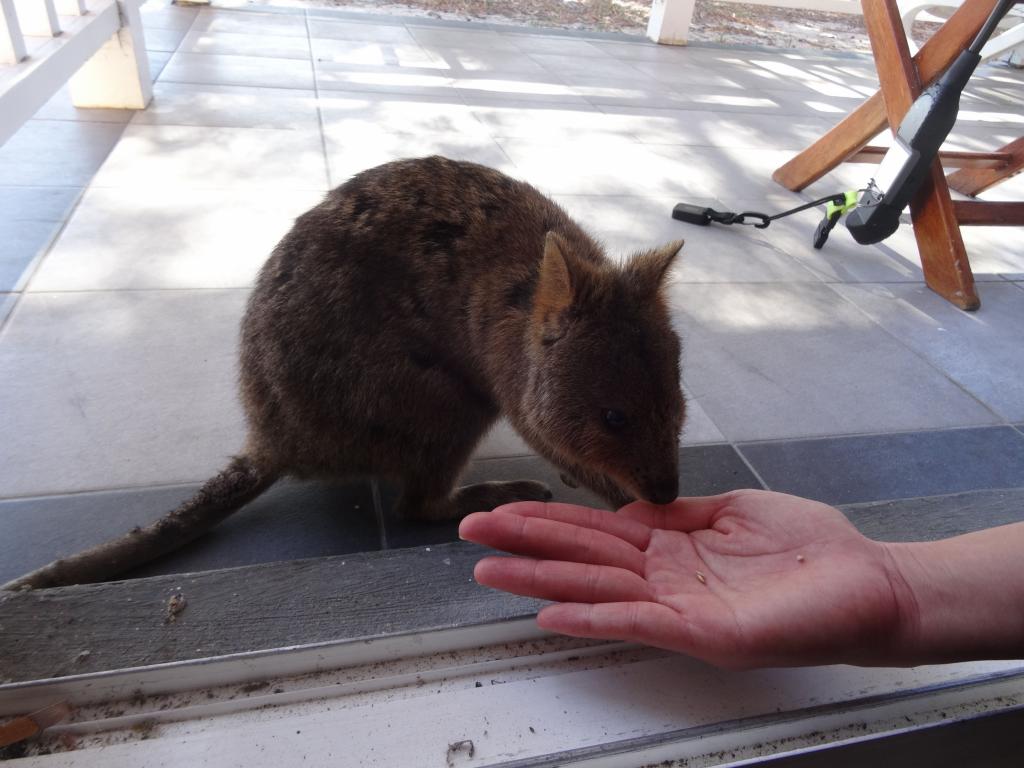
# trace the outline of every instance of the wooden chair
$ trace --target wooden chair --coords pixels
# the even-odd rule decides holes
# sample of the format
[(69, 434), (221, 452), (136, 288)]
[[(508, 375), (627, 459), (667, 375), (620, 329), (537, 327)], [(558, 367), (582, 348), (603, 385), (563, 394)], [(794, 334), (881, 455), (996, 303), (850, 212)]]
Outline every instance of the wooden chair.
[[(911, 56), (896, 0), (862, 0), (863, 13), (871, 42), (881, 88), (820, 139), (774, 172), (773, 178), (788, 189), (798, 192), (844, 162), (880, 162), (886, 148), (866, 146), (887, 124), (895, 132), (910, 106), (923, 89), (935, 82), (961, 51), (968, 47), (998, 0), (966, 0), (915, 56)], [(973, 311), (981, 305), (959, 227), (969, 225), (1024, 225), (1024, 203), (951, 200), (949, 188), (971, 197), (1024, 169), (1024, 137), (992, 153), (940, 152), (926, 180), (909, 206), (926, 282), (930, 288), (960, 308)], [(942, 164), (961, 169), (947, 178)]]

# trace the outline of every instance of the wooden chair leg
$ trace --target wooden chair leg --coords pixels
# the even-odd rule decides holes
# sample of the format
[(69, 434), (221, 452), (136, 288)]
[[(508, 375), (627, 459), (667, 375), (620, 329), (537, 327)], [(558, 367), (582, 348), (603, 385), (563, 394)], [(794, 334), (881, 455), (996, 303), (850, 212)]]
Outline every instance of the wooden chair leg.
[[(911, 201), (910, 210), (926, 282), (935, 291), (962, 309), (973, 310), (980, 306), (969, 262), (940, 161), (936, 158), (932, 164), (929, 178)], [(915, 63), (910, 54), (905, 33), (896, 0), (863, 0), (864, 18), (871, 42), (890, 127), (899, 125), (922, 89), (922, 85)], [(957, 50), (961, 49), (972, 34), (969, 29), (960, 29)]]
[(961, 193), (972, 197), (996, 184), (1013, 176), (1024, 170), (1024, 136), (998, 150), (1010, 154), (1011, 158), (1006, 164), (998, 168), (987, 169), (979, 168), (964, 168), (948, 176), (947, 181), (949, 187)]
[[(887, 115), (882, 94), (879, 90), (820, 139), (774, 172), (773, 180), (790, 190), (799, 191), (828, 173), (866, 145), (887, 123)], [(927, 41), (913, 58), (921, 86), (926, 87), (937, 79), (964, 47), (965, 41), (979, 30), (998, 0), (976, 0), (964, 3), (938, 31)]]

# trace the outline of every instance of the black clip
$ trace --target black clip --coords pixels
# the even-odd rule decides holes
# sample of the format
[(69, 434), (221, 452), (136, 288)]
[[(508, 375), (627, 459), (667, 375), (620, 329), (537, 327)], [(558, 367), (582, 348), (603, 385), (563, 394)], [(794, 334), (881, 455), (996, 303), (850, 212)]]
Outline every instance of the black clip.
[[(763, 229), (769, 226), (771, 219), (768, 215), (757, 212), (744, 212), (739, 214), (731, 212), (722, 212), (711, 208), (681, 203), (675, 206), (672, 213), (672, 218), (689, 223), (704, 226), (714, 222), (726, 225), (737, 224), (743, 224), (752, 225), (756, 228)], [(758, 224), (747, 220), (751, 218), (759, 219)]]
[(828, 239), (830, 233), (839, 221), (843, 214), (841, 208), (826, 214), (823, 219), (819, 222), (814, 234), (813, 245), (814, 249), (822, 249)]
[(760, 219), (760, 223), (753, 223), (753, 227), (760, 229), (767, 228), (771, 222), (771, 217), (763, 213), (757, 212), (749, 212), (744, 212), (735, 217), (734, 223), (743, 224), (752, 224), (744, 219), (755, 218)]
[(672, 216), (674, 219), (697, 225), (706, 226), (712, 221), (721, 221), (722, 214), (711, 208), (682, 203), (678, 203), (673, 209)]

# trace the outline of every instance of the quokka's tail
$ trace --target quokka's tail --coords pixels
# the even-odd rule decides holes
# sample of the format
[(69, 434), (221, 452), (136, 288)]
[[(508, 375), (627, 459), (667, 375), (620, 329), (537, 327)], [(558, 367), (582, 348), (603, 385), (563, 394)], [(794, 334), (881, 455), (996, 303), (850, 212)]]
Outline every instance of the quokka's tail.
[(136, 528), (124, 535), (66, 558), (62, 558), (3, 585), (0, 590), (43, 588), (104, 581), (174, 550), (197, 538), (267, 489), (278, 478), (279, 472), (260, 465), (249, 456), (236, 456), (226, 468), (205, 483), (196, 494), (167, 515), (146, 527)]

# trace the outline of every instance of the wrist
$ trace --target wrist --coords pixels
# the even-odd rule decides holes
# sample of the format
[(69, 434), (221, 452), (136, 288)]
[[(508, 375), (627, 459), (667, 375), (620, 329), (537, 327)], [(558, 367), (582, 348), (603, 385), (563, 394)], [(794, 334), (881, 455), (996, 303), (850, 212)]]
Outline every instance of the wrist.
[(1020, 550), (1000, 539), (999, 528), (938, 541), (884, 544), (891, 570), (890, 579), (900, 615), (893, 651), (894, 663), (913, 665), (979, 659), (1009, 658), (1024, 655), (1024, 585), (1018, 573)]

